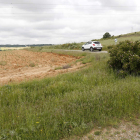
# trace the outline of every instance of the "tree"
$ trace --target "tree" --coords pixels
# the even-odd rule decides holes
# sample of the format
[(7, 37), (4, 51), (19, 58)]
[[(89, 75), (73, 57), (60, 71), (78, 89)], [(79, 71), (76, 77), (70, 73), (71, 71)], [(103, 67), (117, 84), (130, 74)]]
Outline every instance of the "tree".
[(103, 36), (104, 39), (107, 38), (111, 37), (110, 33), (108, 32), (106, 32)]

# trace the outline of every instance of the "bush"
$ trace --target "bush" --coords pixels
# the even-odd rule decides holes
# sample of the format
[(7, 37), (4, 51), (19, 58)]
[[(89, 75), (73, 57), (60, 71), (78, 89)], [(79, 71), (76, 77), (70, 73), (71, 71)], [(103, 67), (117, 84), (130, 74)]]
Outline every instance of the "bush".
[(114, 45), (107, 47), (111, 49), (109, 50), (110, 56), (110, 60), (108, 61), (109, 67), (110, 67), (117, 71), (118, 75), (122, 77), (124, 77), (128, 74), (133, 74), (131, 73), (138, 75), (136, 74), (140, 74), (140, 42), (138, 41), (132, 42), (128, 40), (121, 42), (115, 46), (116, 45)]
[(104, 39), (111, 37), (110, 33), (106, 32), (103, 36)]
[[(74, 49), (81, 49), (81, 44), (77, 43), (73, 42), (75, 43), (68, 43), (60, 45), (55, 45), (54, 47), (58, 49), (71, 49), (69, 50)], [(53, 48), (52, 46), (51, 48)]]
[(28, 65), (31, 67), (35, 67), (35, 63), (32, 62)]
[(3, 66), (4, 66), (8, 63), (5, 61), (0, 61), (0, 65)]

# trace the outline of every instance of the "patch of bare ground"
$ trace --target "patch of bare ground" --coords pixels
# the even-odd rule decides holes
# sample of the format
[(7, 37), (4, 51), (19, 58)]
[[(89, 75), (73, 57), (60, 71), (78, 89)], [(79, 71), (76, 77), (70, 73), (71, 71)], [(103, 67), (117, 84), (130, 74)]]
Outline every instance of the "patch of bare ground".
[(78, 137), (74, 137), (70, 140), (140, 140), (140, 119), (137, 119), (137, 120), (130, 122), (122, 122), (116, 126), (111, 126), (104, 128), (99, 127), (95, 129), (94, 129), (89, 133), (83, 136), (82, 138)]
[[(0, 54), (0, 85), (9, 84), (7, 83), (16, 82), (26, 81), (34, 79), (39, 79), (43, 78), (47, 76), (54, 76), (60, 73), (71, 72), (69, 71), (74, 71), (80, 68), (80, 67), (84, 65), (80, 63), (67, 67), (69, 63), (71, 63), (77, 60), (79, 58), (75, 57), (66, 55), (54, 54), (55, 53), (40, 52), (33, 52), (25, 50), (16, 50), (12, 51), (1, 51)], [(57, 67), (59, 67), (62, 69), (57, 69)]]

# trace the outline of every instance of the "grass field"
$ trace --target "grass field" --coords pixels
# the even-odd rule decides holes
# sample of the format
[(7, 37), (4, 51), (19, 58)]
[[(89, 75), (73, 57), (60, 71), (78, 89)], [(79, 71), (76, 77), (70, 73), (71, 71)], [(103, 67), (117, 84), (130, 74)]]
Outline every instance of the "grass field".
[[(86, 67), (76, 72), (64, 74), (59, 75), (55, 77), (45, 78), (41, 80), (34, 80), (29, 82), (16, 84), (6, 85), (0, 87), (0, 139), (8, 139), (13, 140), (17, 139), (28, 140), (37, 140), (39, 139), (44, 140), (48, 139), (49, 140), (65, 139), (75, 135), (81, 136), (85, 134), (94, 128), (98, 126), (105, 127), (109, 125), (115, 125), (121, 120), (129, 120), (139, 118), (140, 110), (140, 77), (131, 76), (127, 76), (124, 80), (117, 77), (112, 70), (107, 67), (107, 61), (109, 58), (109, 54), (95, 54), (71, 52), (66, 52), (70, 55), (81, 56), (86, 56), (78, 61), (82, 63), (89, 63), (88, 67)], [(58, 53), (66, 53), (65, 51), (59, 50)]]

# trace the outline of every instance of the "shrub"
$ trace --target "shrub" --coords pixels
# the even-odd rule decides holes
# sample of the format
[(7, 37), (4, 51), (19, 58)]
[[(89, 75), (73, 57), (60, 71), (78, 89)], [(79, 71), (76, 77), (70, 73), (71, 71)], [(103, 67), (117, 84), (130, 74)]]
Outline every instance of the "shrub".
[(70, 68), (72, 67), (68, 64), (66, 65), (65, 65), (61, 68), (66, 69)]
[(94, 135), (100, 135), (101, 133), (101, 131), (96, 131), (95, 130)]
[(120, 44), (110, 46), (107, 48), (110, 48), (109, 52), (110, 54), (110, 60), (108, 62), (109, 66), (115, 70), (116, 70), (119, 76), (124, 77), (128, 74), (134, 73), (135, 74), (140, 74), (140, 42), (138, 41), (132, 42), (128, 40), (124, 41), (119, 43)]
[(81, 49), (81, 44), (75, 43), (76, 42), (72, 43), (68, 43), (60, 45), (56, 45), (55, 48), (66, 49)]
[(31, 67), (35, 67), (35, 63), (32, 62), (28, 65)]
[(5, 61), (0, 61), (0, 65), (3, 66), (4, 66), (8, 63)]

